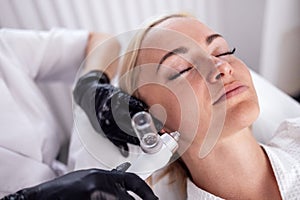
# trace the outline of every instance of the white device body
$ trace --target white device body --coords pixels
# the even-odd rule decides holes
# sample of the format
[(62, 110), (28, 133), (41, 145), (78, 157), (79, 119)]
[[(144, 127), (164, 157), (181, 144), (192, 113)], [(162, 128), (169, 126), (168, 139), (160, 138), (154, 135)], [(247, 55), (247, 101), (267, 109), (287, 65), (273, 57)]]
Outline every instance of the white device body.
[[(179, 133), (174, 131), (171, 135), (166, 133), (159, 137), (161, 138), (162, 144), (160, 150), (156, 152), (151, 154), (143, 152), (141, 154), (131, 165), (128, 169), (127, 172), (131, 172), (136, 174), (141, 178), (144, 180), (146, 179), (156, 171), (166, 166), (170, 160), (170, 159), (176, 150), (177, 150), (178, 146), (177, 139), (178, 141)], [(173, 134), (175, 136), (170, 136)]]

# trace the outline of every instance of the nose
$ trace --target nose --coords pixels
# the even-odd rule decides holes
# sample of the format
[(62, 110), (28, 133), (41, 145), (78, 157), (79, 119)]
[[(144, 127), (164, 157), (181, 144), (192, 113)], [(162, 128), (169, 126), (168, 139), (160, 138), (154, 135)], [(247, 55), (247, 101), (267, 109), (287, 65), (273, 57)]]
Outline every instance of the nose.
[(233, 74), (233, 69), (229, 63), (217, 57), (212, 56), (212, 58), (211, 58), (213, 62), (215, 67), (211, 70), (211, 72), (209, 76), (209, 82), (213, 83), (219, 81), (221, 79), (227, 78)]

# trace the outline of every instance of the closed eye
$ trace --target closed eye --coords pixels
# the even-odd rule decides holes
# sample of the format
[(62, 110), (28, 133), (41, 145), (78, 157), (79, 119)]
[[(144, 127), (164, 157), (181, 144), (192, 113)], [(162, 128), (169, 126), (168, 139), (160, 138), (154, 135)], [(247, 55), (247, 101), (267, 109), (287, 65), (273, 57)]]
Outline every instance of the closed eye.
[(169, 77), (168, 80), (173, 80), (177, 78), (183, 74), (184, 73), (192, 69), (194, 67), (189, 67), (185, 69), (174, 75)]
[(231, 55), (235, 53), (236, 49), (237, 48), (233, 48), (232, 50), (227, 52), (216, 55), (215, 57), (219, 57), (227, 55)]

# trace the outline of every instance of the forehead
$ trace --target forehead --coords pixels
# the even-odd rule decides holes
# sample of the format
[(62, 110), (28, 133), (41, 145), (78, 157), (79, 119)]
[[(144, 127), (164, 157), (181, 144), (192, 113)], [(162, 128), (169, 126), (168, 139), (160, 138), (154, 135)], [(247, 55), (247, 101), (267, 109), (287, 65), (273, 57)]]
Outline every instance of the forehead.
[(200, 47), (205, 48), (206, 44), (206, 40), (207, 36), (216, 33), (207, 26), (196, 19), (188, 17), (175, 17), (166, 20), (157, 25), (149, 30), (145, 36), (141, 45), (141, 54), (143, 58), (154, 58), (158, 56), (167, 51), (170, 51), (179, 47), (180, 46), (185, 46), (191, 48), (196, 47), (194, 48)]
[(204, 24), (196, 19), (189, 17), (175, 17), (166, 20), (160, 23), (149, 30), (144, 39), (142, 43), (142, 47), (147, 47), (160, 44), (163, 45), (169, 44), (172, 39), (182, 39), (176, 43), (185, 42), (189, 40), (193, 40), (199, 44), (205, 43), (206, 37), (214, 32)]

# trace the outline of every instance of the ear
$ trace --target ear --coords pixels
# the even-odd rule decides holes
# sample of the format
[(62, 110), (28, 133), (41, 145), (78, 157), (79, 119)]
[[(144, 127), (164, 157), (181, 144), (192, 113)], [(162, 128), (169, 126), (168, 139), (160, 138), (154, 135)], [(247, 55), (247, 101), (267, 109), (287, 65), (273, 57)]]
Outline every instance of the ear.
[(161, 134), (161, 135), (165, 133), (168, 133), (173, 132), (168, 129), (164, 127), (158, 132)]
[(160, 136), (161, 135), (167, 132), (165, 130), (163, 127), (159, 132)]

